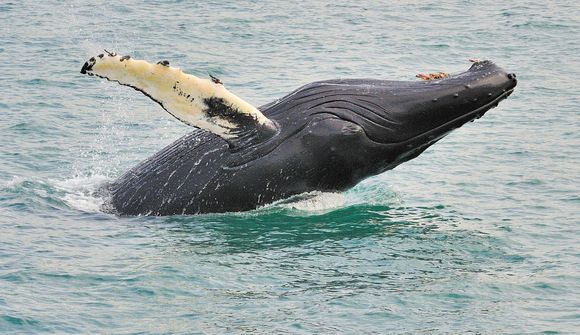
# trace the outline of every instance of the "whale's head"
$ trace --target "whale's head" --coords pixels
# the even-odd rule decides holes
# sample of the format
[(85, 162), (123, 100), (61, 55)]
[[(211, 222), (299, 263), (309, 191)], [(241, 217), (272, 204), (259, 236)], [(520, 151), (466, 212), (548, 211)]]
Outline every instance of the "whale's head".
[(372, 92), (374, 108), (368, 105), (365, 112), (354, 108), (350, 114), (351, 120), (361, 126), (371, 140), (385, 144), (394, 145), (403, 145), (410, 148), (421, 146), (433, 140), (439, 139), (450, 131), (473, 119), (478, 118), (512, 93), (517, 83), (515, 74), (508, 73), (490, 61), (476, 62), (469, 70), (459, 74), (436, 80), (413, 82), (400, 82), (378, 81), (368, 90)]
[(372, 111), (385, 119), (374, 122), (365, 119), (369, 114), (356, 114), (361, 119), (352, 118), (354, 122), (360, 125), (370, 140), (382, 144), (386, 150), (386, 154), (379, 164), (379, 169), (388, 169), (417, 156), (430, 146), (460, 126), (481, 117), (489, 110), (495, 107), (512, 93), (517, 83), (516, 75), (505, 71), (490, 61), (474, 63), (468, 71), (442, 79), (418, 82), (408, 82), (398, 89), (392, 91), (386, 87), (377, 97), (376, 105), (383, 107)]
[[(327, 173), (330, 185), (336, 185), (337, 176), (331, 176), (337, 172), (343, 180), (344, 188), (348, 188), (363, 179), (390, 169), (417, 156), (430, 146), (458, 127), (481, 116), (511, 94), (517, 83), (516, 76), (505, 71), (490, 61), (475, 62), (467, 71), (441, 79), (425, 81), (392, 81), (353, 79), (325, 81), (307, 85), (281, 101), (286, 119), (291, 112), (301, 113), (309, 123), (298, 133), (303, 135), (301, 150), (331, 162), (332, 171)], [(326, 175), (318, 178), (324, 184)], [(274, 110), (273, 117), (278, 117)]]

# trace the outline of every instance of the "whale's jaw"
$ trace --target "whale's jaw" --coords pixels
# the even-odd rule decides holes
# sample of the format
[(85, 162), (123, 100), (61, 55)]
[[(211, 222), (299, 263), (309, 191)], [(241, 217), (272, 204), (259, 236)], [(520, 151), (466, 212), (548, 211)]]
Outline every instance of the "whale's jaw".
[(482, 117), (487, 111), (498, 106), (500, 102), (512, 94), (517, 84), (516, 74), (508, 73), (490, 61), (476, 62), (468, 71), (431, 83), (426, 83), (425, 89), (417, 92), (415, 99), (402, 106), (406, 111), (400, 112), (399, 117), (401, 127), (399, 136), (406, 136), (407, 138), (398, 142), (392, 143), (400, 153), (396, 158), (386, 169), (396, 166), (417, 156), (430, 146), (454, 130), (469, 122)]
[(437, 138), (464, 123), (481, 116), (490, 109), (494, 107), (511, 93), (517, 84), (516, 75), (507, 72), (490, 61), (484, 61), (473, 64), (469, 70), (443, 79), (420, 82), (388, 82), (374, 92), (376, 105), (384, 107), (379, 113), (390, 121), (388, 132), (371, 124), (360, 124), (373, 140), (386, 144), (394, 144), (412, 141), (425, 135)]
[(396, 159), (383, 170), (388, 170), (393, 168), (400, 164), (412, 159), (418, 156), (429, 147), (437, 142), (454, 130), (469, 122), (471, 122), (482, 117), (486, 112), (495, 107), (503, 100), (513, 93), (514, 89), (511, 89), (501, 93), (502, 94), (486, 104), (464, 114), (441, 125), (398, 144), (402, 153), (398, 155)]

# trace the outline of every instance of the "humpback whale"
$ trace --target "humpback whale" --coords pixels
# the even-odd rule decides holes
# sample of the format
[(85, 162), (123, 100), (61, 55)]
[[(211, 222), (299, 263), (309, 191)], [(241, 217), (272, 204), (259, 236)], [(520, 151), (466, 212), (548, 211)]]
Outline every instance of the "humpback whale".
[(335, 79), (310, 83), (273, 102), (257, 108), (228, 91), (220, 80), (214, 77), (206, 79), (187, 74), (165, 61), (153, 63), (107, 52), (90, 59), (82, 66), (81, 73), (106, 79), (136, 89), (152, 99), (171, 115), (195, 129), (136, 166), (106, 187), (107, 199), (104, 210), (120, 215), (158, 215), (191, 214), (245, 211), (296, 195), (312, 191), (339, 192), (347, 190), (366, 178), (379, 174), (415, 157), (453, 130), (481, 116), (511, 94), (517, 83), (515, 74), (508, 73), (491, 61), (476, 61), (467, 71), (424, 81), (397, 81), (373, 79)]

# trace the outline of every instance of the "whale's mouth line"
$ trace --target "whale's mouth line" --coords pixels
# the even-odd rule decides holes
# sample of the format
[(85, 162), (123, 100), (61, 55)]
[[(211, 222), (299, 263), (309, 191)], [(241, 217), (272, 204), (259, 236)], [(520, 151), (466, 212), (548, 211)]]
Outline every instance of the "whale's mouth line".
[[(462, 115), (443, 124), (437, 127), (422, 133), (406, 140), (398, 142), (392, 142), (387, 144), (398, 145), (409, 143), (410, 146), (412, 141), (413, 142), (418, 140), (433, 133), (443, 129), (448, 128), (446, 131), (441, 131), (439, 136), (435, 136), (429, 141), (418, 146), (422, 146), (424, 144), (429, 144), (429, 145), (445, 136), (448, 132), (454, 129), (459, 127), (467, 122), (472, 119), (481, 117), (490, 109), (495, 107), (502, 100), (506, 98), (514, 92), (514, 88), (507, 90), (501, 94), (493, 100), (486, 104), (472, 111)], [(453, 127), (453, 125), (459, 123), (457, 127)]]

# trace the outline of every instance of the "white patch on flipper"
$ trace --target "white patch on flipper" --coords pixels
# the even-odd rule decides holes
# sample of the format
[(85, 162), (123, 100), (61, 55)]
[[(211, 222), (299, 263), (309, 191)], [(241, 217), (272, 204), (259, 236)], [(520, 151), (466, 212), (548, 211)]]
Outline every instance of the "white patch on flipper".
[(245, 116), (245, 120), (252, 120), (251, 125), (254, 129), (263, 126), (274, 129), (274, 124), (255, 107), (230, 92), (220, 83), (207, 79), (203, 79), (185, 73), (178, 68), (162, 64), (152, 64), (142, 60), (135, 60), (126, 56), (122, 57), (113, 53), (109, 53), (91, 58), (85, 65), (81, 72), (100, 77), (134, 88), (142, 92), (157, 102), (168, 112), (183, 122), (187, 124), (207, 130), (225, 139), (235, 138), (241, 125), (234, 122), (235, 117), (220, 115), (208, 115), (207, 99), (217, 99), (241, 116)]

